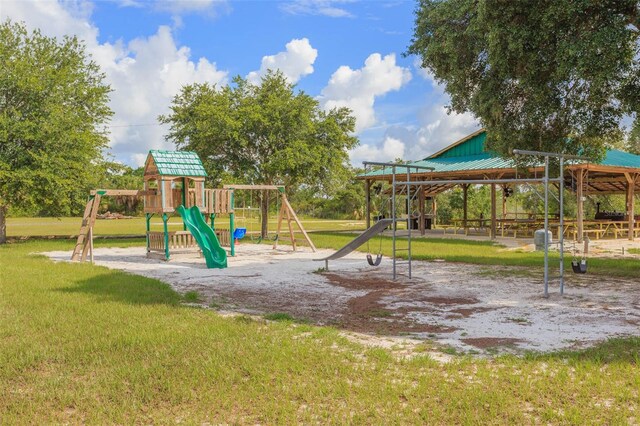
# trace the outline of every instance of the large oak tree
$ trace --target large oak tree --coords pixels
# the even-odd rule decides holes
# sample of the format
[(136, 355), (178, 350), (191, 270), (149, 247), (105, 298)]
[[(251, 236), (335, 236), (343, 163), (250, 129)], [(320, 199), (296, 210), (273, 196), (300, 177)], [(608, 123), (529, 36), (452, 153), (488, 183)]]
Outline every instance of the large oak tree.
[[(295, 188), (303, 184), (319, 188), (334, 187), (349, 176), (348, 161), (348, 150), (357, 145), (358, 141), (353, 135), (355, 119), (346, 107), (324, 111), (316, 99), (295, 88), (282, 73), (269, 71), (258, 84), (253, 84), (240, 77), (234, 79), (233, 84), (219, 88), (205, 83), (184, 86), (173, 101), (170, 114), (160, 117), (160, 121), (170, 125), (170, 131), (166, 137), (180, 148), (195, 151), (200, 155), (210, 175), (216, 180), (229, 175), (238, 182), (251, 184), (284, 185)], [(263, 218), (268, 215), (268, 197), (261, 193), (260, 201)], [(263, 221), (262, 235), (266, 237), (267, 221)]]
[(508, 1), (496, 0), (420, 0), (416, 12), (414, 36), (408, 52), (420, 56), (423, 67), (432, 71), (436, 81), (443, 83), (451, 99), (450, 109), (458, 113), (473, 112), (488, 131), (488, 146), (503, 154), (510, 155), (513, 148), (575, 153), (580, 152), (595, 158), (602, 156), (606, 145), (621, 140), (622, 118), (637, 113), (640, 97), (640, 78), (638, 56), (638, 2), (634, 0), (561, 0)]
[(66, 37), (61, 40), (44, 36), (38, 31), (29, 33), (23, 24), (6, 21), (0, 24), (0, 244), (6, 240), (6, 216), (9, 205), (28, 210), (39, 210), (54, 214), (68, 214), (78, 189), (83, 187), (83, 183), (92, 179), (93, 165), (102, 158), (102, 151), (107, 143), (105, 124), (111, 115), (108, 105), (109, 86), (104, 83), (104, 77), (97, 64), (90, 60), (83, 44), (74, 37)]

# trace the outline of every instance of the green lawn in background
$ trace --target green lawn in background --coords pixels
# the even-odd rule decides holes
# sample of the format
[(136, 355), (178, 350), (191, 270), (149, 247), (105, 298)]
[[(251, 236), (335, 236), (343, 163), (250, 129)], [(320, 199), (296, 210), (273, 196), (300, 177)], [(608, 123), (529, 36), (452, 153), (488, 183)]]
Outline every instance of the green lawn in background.
[[(410, 359), (394, 356), (390, 350), (358, 346), (341, 337), (337, 330), (284, 321), (266, 322), (245, 317), (221, 317), (214, 311), (182, 306), (182, 297), (161, 282), (86, 264), (55, 263), (33, 252), (72, 249), (73, 241), (36, 241), (0, 246), (0, 413), (5, 424), (66, 423), (263, 423), (449, 424), (508, 423), (624, 424), (638, 422), (640, 402), (640, 339), (615, 339), (587, 351), (486, 359), (462, 357), (443, 365), (422, 354)], [(136, 244), (140, 241), (116, 241), (117, 246)], [(491, 246), (480, 244), (480, 252), (492, 250)], [(114, 241), (97, 241), (96, 246), (104, 246)]]
[[(13, 218), (9, 217), (7, 221), (7, 233), (9, 237), (26, 236), (77, 235), (80, 229), (81, 217), (49, 218)], [(144, 217), (137, 217), (130, 219), (108, 220), (97, 220), (94, 229), (94, 235), (144, 235), (146, 231)], [(330, 230), (342, 230), (347, 231), (364, 229), (364, 221), (348, 220), (330, 220), (307, 218), (302, 218), (303, 225), (307, 231)], [(236, 227), (245, 227), (249, 230), (259, 232), (259, 226), (257, 218), (247, 218), (237, 217), (236, 222)], [(181, 218), (177, 216), (172, 216), (169, 222), (169, 230), (183, 230)], [(220, 216), (216, 221), (216, 228), (223, 229), (229, 229), (229, 216)], [(151, 224), (151, 231), (162, 231), (162, 220), (158, 217), (153, 217)], [(275, 230), (277, 221), (273, 217), (269, 222), (270, 230)]]

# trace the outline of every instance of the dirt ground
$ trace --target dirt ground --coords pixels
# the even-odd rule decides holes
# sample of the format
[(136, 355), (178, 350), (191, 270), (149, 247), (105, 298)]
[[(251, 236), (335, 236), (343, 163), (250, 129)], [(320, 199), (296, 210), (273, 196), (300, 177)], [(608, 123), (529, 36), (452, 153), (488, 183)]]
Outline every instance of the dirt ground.
[[(589, 346), (608, 337), (640, 335), (640, 278), (636, 280), (567, 274), (564, 297), (559, 295), (557, 283), (551, 282), (549, 299), (543, 297), (542, 276), (531, 269), (495, 266), (482, 266), (442, 262), (413, 261), (413, 279), (402, 277), (395, 282), (391, 279), (392, 261), (386, 257), (378, 268), (368, 266), (363, 253), (355, 253), (341, 260), (330, 262), (330, 272), (322, 272), (325, 263), (312, 261), (333, 252), (324, 250), (312, 254), (306, 247), (292, 253), (287, 246), (275, 251), (266, 246), (247, 244), (238, 247), (236, 258), (229, 258), (229, 268), (222, 270), (206, 269), (203, 259), (193, 256), (183, 256), (168, 262), (146, 258), (144, 248), (95, 249), (95, 264), (163, 280), (179, 292), (198, 291), (206, 305), (222, 310), (251, 314), (286, 313), (295, 318), (387, 339), (390, 335), (419, 340), (429, 339), (437, 345), (471, 353), (521, 352), (525, 350), (545, 351)], [(54, 260), (65, 261), (71, 257), (69, 252), (45, 253)], [(404, 265), (397, 268), (402, 273), (406, 272)]]

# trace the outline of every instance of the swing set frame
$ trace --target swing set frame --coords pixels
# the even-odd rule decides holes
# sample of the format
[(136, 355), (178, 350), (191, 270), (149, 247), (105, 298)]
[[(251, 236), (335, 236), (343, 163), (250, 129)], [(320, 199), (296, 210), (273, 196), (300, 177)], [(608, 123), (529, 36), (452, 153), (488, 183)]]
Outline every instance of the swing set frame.
[[(276, 234), (274, 240), (273, 249), (277, 248), (280, 238), (280, 234), (282, 230), (282, 223), (286, 218), (290, 241), (294, 252), (297, 247), (294, 228), (292, 222), (296, 224), (305, 241), (314, 252), (316, 252), (316, 248), (295, 212), (291, 206), (286, 195), (285, 186), (279, 185), (255, 185), (233, 184), (227, 184), (222, 187), (233, 192), (238, 191), (277, 191), (281, 201), (281, 206), (278, 213)], [(268, 220), (268, 218), (262, 217), (261, 221)]]
[[(449, 180), (431, 180), (412, 181), (409, 176), (406, 181), (396, 181), (394, 168), (393, 173), (393, 190), (395, 194), (395, 186), (407, 186), (411, 185), (428, 186), (448, 184), (461, 184), (476, 185), (495, 184), (539, 183), (544, 185), (544, 231), (545, 235), (544, 258), (544, 297), (549, 298), (549, 203), (550, 183), (558, 183), (559, 191), (560, 229), (564, 229), (564, 172), (565, 160), (589, 161), (588, 157), (566, 154), (513, 149), (512, 153), (517, 156), (531, 156), (544, 158), (544, 177), (531, 179), (471, 179)], [(560, 294), (564, 295), (564, 239), (563, 232), (559, 232), (559, 249), (560, 253), (559, 268)], [(559, 162), (559, 176), (555, 178), (549, 177), (549, 168), (550, 158), (557, 158)]]

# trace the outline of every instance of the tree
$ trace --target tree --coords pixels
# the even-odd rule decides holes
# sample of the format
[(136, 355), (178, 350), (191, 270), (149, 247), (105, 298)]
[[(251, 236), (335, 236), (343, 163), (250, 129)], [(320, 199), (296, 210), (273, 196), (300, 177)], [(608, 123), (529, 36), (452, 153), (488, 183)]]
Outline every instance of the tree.
[[(258, 84), (253, 84), (240, 77), (235, 78), (232, 85), (219, 88), (205, 83), (184, 86), (179, 94), (174, 98), (169, 115), (159, 117), (160, 122), (170, 124), (170, 130), (166, 138), (180, 148), (197, 151), (213, 179), (218, 180), (225, 175), (229, 175), (237, 181), (249, 184), (285, 185), (294, 189), (301, 185), (327, 190), (338, 187), (348, 176), (348, 155), (347, 150), (357, 145), (358, 140), (350, 134), (354, 131), (355, 120), (348, 109), (342, 108), (325, 111), (320, 108), (318, 101), (301, 91), (296, 92), (295, 87), (279, 72), (268, 72)], [(268, 215), (268, 197), (261, 193), (260, 203), (263, 217)], [(267, 222), (263, 220), (262, 235), (267, 236)]]
[(60, 40), (43, 36), (39, 31), (28, 33), (24, 25), (5, 21), (0, 26), (0, 242), (6, 242), (6, 216), (9, 205), (31, 210), (41, 207), (55, 214), (68, 213), (78, 187), (83, 181), (91, 177), (93, 167), (100, 158), (107, 142), (104, 126), (112, 113), (107, 104), (110, 87), (103, 83), (104, 76), (85, 52), (85, 47), (74, 37), (66, 37)]
[[(102, 174), (99, 178), (98, 184), (94, 187), (106, 189), (139, 189), (143, 187), (144, 183), (144, 167), (139, 167), (135, 169), (117, 162), (106, 161), (101, 164)], [(110, 212), (116, 212), (123, 213), (127, 215), (133, 215), (141, 213), (143, 205), (142, 197), (120, 196), (103, 198), (102, 203), (106, 204), (107, 208)]]
[(633, 125), (627, 137), (625, 149), (629, 152), (640, 156), (640, 122), (637, 118)]
[(486, 129), (488, 146), (504, 155), (510, 155), (513, 148), (584, 154), (596, 158), (602, 157), (607, 145), (621, 139), (621, 121), (624, 116), (637, 111), (640, 104), (640, 65), (637, 59), (639, 30), (637, 0), (604, 1), (598, 0), (539, 0), (534, 2), (487, 0), (420, 0), (416, 13), (414, 35), (407, 53), (419, 55), (423, 66), (432, 72), (436, 81), (443, 83), (451, 99), (450, 110), (458, 113), (472, 112)]

